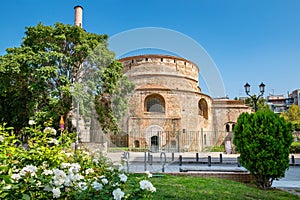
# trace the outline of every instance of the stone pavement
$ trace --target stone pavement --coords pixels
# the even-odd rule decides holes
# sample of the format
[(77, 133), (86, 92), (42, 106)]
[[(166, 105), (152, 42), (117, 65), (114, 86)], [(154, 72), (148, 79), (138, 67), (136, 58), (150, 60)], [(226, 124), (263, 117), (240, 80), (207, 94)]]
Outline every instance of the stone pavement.
[[(170, 172), (180, 172), (180, 170), (197, 171), (248, 171), (244, 168), (238, 166), (237, 161), (239, 154), (222, 154), (222, 164), (220, 164), (220, 153), (216, 152), (212, 152), (198, 153), (198, 162), (196, 162), (196, 153), (187, 152), (183, 153), (174, 153), (172, 158), (172, 153), (166, 153), (166, 161), (165, 165), (162, 165), (161, 161), (164, 161), (164, 154), (156, 153), (146, 154), (146, 165), (145, 162), (145, 152), (129, 152), (128, 167), (129, 172), (143, 172), (146, 170), (155, 173), (161, 172), (163, 171), (167, 173)], [(285, 177), (273, 182), (273, 187), (285, 190), (289, 192), (294, 193), (300, 195), (300, 154), (293, 154), (295, 159), (295, 163), (297, 166), (290, 165), (289, 169), (285, 172)], [(121, 163), (124, 153), (108, 153), (107, 156), (115, 163)], [(211, 156), (211, 166), (208, 166), (207, 162), (208, 160), (208, 156)], [(183, 165), (179, 166), (179, 158), (180, 154), (182, 157), (182, 164)], [(152, 155), (152, 163), (149, 159), (148, 155)]]

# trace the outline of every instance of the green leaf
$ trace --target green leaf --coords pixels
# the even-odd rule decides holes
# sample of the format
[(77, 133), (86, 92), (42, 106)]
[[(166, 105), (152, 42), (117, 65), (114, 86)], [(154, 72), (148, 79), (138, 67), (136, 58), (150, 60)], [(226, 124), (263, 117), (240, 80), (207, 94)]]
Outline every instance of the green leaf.
[(30, 200), (31, 199), (29, 195), (27, 194), (22, 194), (22, 200)]

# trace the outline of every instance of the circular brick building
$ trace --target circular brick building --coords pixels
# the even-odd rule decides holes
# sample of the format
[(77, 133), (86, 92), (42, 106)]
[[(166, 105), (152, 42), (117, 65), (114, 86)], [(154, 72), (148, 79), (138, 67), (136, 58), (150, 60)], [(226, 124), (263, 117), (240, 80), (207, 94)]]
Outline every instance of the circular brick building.
[(212, 103), (212, 97), (202, 93), (198, 83), (199, 68), (196, 64), (192, 62), (179, 57), (163, 55), (142, 55), (123, 58), (119, 60), (124, 66), (123, 71), (130, 81), (135, 82), (135, 88), (129, 99), (129, 110), (127, 122), (128, 143), (129, 147), (136, 148), (146, 148), (152, 151), (167, 150), (200, 150), (212, 140), (211, 135), (205, 132), (213, 130)]

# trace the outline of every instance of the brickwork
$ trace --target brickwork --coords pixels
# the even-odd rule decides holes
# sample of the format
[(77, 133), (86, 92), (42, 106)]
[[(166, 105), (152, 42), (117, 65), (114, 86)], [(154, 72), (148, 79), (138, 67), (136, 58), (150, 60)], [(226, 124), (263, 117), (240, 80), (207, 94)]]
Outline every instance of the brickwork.
[[(124, 64), (123, 72), (131, 81), (135, 83), (135, 91), (129, 96), (130, 101), (127, 124), (125, 132), (129, 134), (128, 147), (135, 147), (137, 144), (146, 146), (159, 145), (161, 149), (166, 143), (170, 143), (169, 139), (175, 142), (181, 142), (180, 146), (189, 146), (186, 148), (196, 150), (203, 149), (203, 144), (204, 138), (200, 138), (199, 132), (208, 131), (209, 133), (205, 135), (205, 145), (210, 146), (222, 141), (226, 135), (210, 134), (213, 132), (224, 131), (225, 123), (235, 124), (239, 113), (250, 110), (247, 106), (241, 105), (237, 102), (230, 102), (216, 101), (206, 94), (202, 93), (198, 83), (199, 69), (197, 65), (192, 62), (185, 59), (173, 56), (159, 55), (142, 55), (138, 56), (127, 57), (119, 60)], [(183, 137), (185, 132), (191, 131), (195, 132), (194, 138), (194, 142), (187, 144), (182, 143), (184, 138), (177, 138), (166, 134), (177, 131), (182, 133)], [(161, 103), (154, 105), (161, 108), (160, 112), (148, 110), (148, 100), (152, 97)], [(158, 144), (152, 139), (156, 139), (161, 142)], [(156, 133), (157, 138), (153, 137), (153, 132)], [(131, 137), (138, 134), (139, 138)], [(215, 106), (213, 102), (217, 102)]]

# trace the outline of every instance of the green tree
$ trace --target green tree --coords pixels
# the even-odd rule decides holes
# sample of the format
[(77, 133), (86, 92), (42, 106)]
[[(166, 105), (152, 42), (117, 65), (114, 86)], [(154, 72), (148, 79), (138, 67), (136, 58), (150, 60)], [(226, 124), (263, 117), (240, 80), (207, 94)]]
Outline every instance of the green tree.
[(234, 143), (238, 152), (240, 152), (240, 162), (256, 179), (258, 186), (264, 189), (269, 188), (272, 184), (273, 180), (283, 177), (287, 168), (289, 167), (289, 148), (293, 140), (290, 125), (283, 119), (269, 110), (262, 110), (252, 114), (246, 113), (241, 114), (238, 119), (237, 124), (234, 129)]
[(293, 122), (300, 121), (300, 108), (296, 105), (291, 105), (291, 107), (286, 111), (288, 112), (282, 112), (281, 115), (286, 121)]
[[(108, 49), (107, 36), (89, 33), (79, 27), (57, 23), (53, 26), (46, 26), (41, 23), (33, 27), (26, 27), (25, 37), (20, 47), (11, 48), (7, 49), (7, 54), (0, 57), (0, 82), (2, 83), (0, 87), (0, 109), (1, 115), (0, 122), (7, 122), (9, 126), (15, 127), (17, 132), (27, 125), (29, 119), (33, 119), (40, 123), (49, 120), (51, 117), (57, 127), (60, 115), (67, 117), (72, 105), (72, 96), (79, 97), (70, 93), (70, 86), (76, 86), (76, 84), (87, 84), (91, 90), (87, 93), (81, 92), (81, 97), (87, 101), (89, 98), (87, 94), (92, 94), (100, 100), (104, 94), (110, 94), (114, 93), (118, 80), (124, 80), (125, 87), (131, 86), (122, 73), (122, 65), (114, 60), (115, 54)], [(102, 118), (109, 119), (106, 122), (114, 121), (115, 117), (111, 112), (102, 113)], [(93, 101), (99, 106), (104, 106), (99, 103)], [(109, 111), (113, 108), (105, 108)], [(82, 112), (89, 109), (81, 109)], [(111, 127), (117, 126), (114, 123)]]
[(295, 105), (292, 105), (286, 112), (282, 112), (280, 116), (284, 118), (286, 121), (291, 123), (292, 125), (292, 130), (295, 131), (300, 131), (300, 110), (299, 106)]
[[(269, 107), (266, 103), (265, 99), (263, 98), (259, 98), (257, 102), (257, 110), (262, 110), (269, 109)], [(248, 105), (248, 106), (253, 108), (254, 111), (255, 107), (253, 99), (249, 98), (246, 98), (245, 100), (245, 104)], [(254, 98), (256, 98), (256, 95), (254, 95)]]

